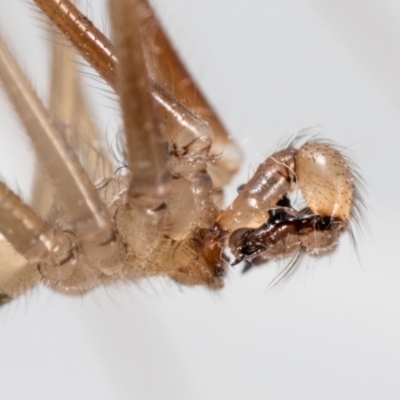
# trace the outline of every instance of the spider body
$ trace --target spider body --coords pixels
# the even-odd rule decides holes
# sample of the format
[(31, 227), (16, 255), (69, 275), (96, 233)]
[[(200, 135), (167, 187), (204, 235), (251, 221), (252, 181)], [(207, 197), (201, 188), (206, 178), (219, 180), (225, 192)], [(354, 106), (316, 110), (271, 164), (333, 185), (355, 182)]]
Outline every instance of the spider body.
[[(35, 0), (36, 4), (47, 14), (80, 53), (116, 92), (120, 100), (126, 148), (124, 152), (129, 170), (126, 175), (113, 174), (114, 166), (106, 150), (100, 145), (83, 145), (79, 138), (84, 137), (89, 144), (100, 140), (93, 127), (74, 73), (75, 64), (65, 65), (65, 60), (73, 58), (71, 46), (65, 44), (54, 49), (53, 86), (49, 109), (45, 108), (3, 42), (0, 51), (0, 76), (5, 90), (33, 144), (39, 163), (32, 209), (4, 185), (0, 185), (0, 230), (3, 236), (1, 251), (11, 271), (0, 283), (3, 302), (16, 297), (41, 281), (58, 289), (81, 293), (101, 284), (106, 284), (123, 279), (136, 280), (153, 276), (165, 276), (185, 285), (203, 285), (211, 289), (221, 289), (229, 265), (223, 248), (230, 246), (238, 262), (244, 259), (250, 262), (289, 257), (302, 252), (317, 253), (334, 249), (340, 233), (346, 230), (355, 206), (356, 194), (356, 177), (345, 158), (329, 144), (316, 141), (307, 142), (297, 150), (294, 145), (274, 154), (263, 163), (230, 206), (222, 210), (220, 204), (222, 190), (239, 168), (240, 152), (178, 58), (146, 0), (123, 0), (110, 3), (114, 40), (114, 45), (92, 25), (68, 0)], [(306, 210), (297, 210), (289, 204), (281, 210), (279, 203), (298, 185), (308, 205)], [(72, 127), (62, 132), (62, 126)]]

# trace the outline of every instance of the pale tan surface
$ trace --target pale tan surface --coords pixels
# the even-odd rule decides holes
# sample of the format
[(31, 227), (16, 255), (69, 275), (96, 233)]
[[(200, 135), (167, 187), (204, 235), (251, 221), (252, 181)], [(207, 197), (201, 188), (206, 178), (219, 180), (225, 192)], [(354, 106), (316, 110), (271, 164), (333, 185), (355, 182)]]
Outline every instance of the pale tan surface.
[(338, 150), (326, 144), (316, 142), (304, 145), (300, 148), (296, 158), (296, 173), (303, 196), (308, 205), (313, 212), (325, 216), (329, 216), (339, 218), (345, 222), (349, 219), (351, 213), (356, 183), (354, 180), (351, 169), (344, 158)]

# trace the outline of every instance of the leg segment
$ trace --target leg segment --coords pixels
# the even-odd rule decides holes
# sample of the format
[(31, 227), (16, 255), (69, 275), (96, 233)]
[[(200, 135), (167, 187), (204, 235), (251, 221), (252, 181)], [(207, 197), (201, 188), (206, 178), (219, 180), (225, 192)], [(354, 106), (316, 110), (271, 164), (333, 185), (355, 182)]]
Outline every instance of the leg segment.
[(127, 149), (131, 180), (128, 190), (129, 201), (140, 202), (146, 207), (157, 210), (164, 202), (168, 191), (168, 183), (170, 178), (167, 167), (167, 153), (159, 129), (159, 123), (154, 101), (151, 92), (151, 86), (142, 45), (138, 0), (119, 0), (118, 2), (110, 1), (109, 5), (111, 10), (113, 31), (116, 44), (116, 50), (118, 59), (117, 90), (119, 94), (124, 123)]
[(71, 243), (67, 236), (60, 231), (53, 228), (43, 221), (15, 194), (7, 187), (4, 183), (0, 182), (0, 231), (9, 242), (13, 245), (15, 249), (31, 263), (36, 263), (41, 261), (45, 261), (55, 265), (61, 264), (70, 258), (71, 247)]
[(75, 155), (64, 141), (54, 125), (46, 110), (34, 91), (29, 82), (20, 69), (6, 47), (3, 41), (0, 41), (0, 78), (7, 93), (32, 142), (40, 162), (49, 177), (55, 189), (57, 196), (63, 204), (70, 221), (75, 231), (82, 239), (99, 244), (109, 241), (113, 235), (113, 225), (109, 214), (99, 197), (94, 186), (85, 172)]
[[(138, 1), (141, 9), (139, 20), (143, 30), (142, 38), (145, 44), (144, 48), (150, 73), (155, 81), (151, 82), (151, 91), (163, 113), (169, 114), (169, 119), (174, 120), (176, 113), (181, 113), (184, 119), (188, 110), (207, 122), (210, 126), (214, 134), (211, 151), (211, 155), (219, 156), (217, 161), (208, 167), (213, 180), (214, 187), (217, 191), (227, 184), (240, 167), (242, 157), (237, 147), (218, 117), (214, 112), (202, 93), (195, 85), (191, 77), (179, 59), (157, 19), (146, 1), (142, 0)], [(52, 20), (71, 42), (80, 53), (115, 91), (117, 89), (116, 78), (116, 65), (118, 61), (114, 47), (110, 41), (98, 30), (91, 23), (69, 0), (34, 0), (40, 9)], [(163, 97), (162, 88), (177, 97), (177, 99), (170, 98), (167, 103), (158, 100)], [(185, 107), (179, 107), (181, 102)]]
[[(90, 178), (95, 184), (106, 178), (110, 178), (115, 169), (103, 144), (102, 138), (91, 116), (88, 103), (81, 86), (81, 81), (78, 71), (75, 51), (68, 40), (59, 34), (55, 27), (49, 31), (52, 48), (51, 80), (49, 98), (49, 112), (64, 138), (77, 155)], [(37, 163), (32, 198), (32, 207), (42, 216), (47, 216), (53, 203), (54, 191), (41, 166)]]

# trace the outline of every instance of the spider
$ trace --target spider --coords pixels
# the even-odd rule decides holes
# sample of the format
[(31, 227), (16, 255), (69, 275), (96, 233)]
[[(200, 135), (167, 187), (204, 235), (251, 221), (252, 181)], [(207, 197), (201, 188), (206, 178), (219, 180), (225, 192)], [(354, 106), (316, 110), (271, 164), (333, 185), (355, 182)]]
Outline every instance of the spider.
[[(303, 252), (318, 255), (334, 250), (341, 234), (348, 229), (358, 206), (357, 177), (351, 164), (339, 150), (326, 141), (310, 140), (297, 148), (295, 141), (266, 159), (228, 207), (222, 208), (223, 189), (240, 167), (241, 155), (234, 142), (179, 59), (147, 0), (129, 0), (109, 1), (114, 42), (109, 41), (69, 0), (34, 0), (35, 4), (46, 14), (66, 39), (54, 38), (52, 85), (49, 106), (44, 106), (2, 40), (0, 47), (0, 78), (7, 95), (32, 142), (39, 163), (31, 206), (25, 203), (4, 184), (0, 182), (0, 254), (4, 271), (0, 281), (0, 302), (5, 303), (21, 295), (41, 282), (68, 293), (84, 293), (99, 285), (112, 283), (124, 279), (135, 281), (154, 276), (166, 276), (183, 285), (203, 285), (213, 290), (221, 289), (229, 266), (229, 259), (224, 251), (228, 246), (235, 258), (233, 265), (245, 260), (247, 269), (270, 260), (288, 258), (296, 260)], [(124, 128), (123, 150), (124, 164), (116, 169), (95, 128), (79, 85), (72, 46), (86, 60), (118, 95)], [(300, 189), (307, 206), (298, 211), (287, 196), (296, 189)], [(284, 273), (292, 270), (293, 261)]]

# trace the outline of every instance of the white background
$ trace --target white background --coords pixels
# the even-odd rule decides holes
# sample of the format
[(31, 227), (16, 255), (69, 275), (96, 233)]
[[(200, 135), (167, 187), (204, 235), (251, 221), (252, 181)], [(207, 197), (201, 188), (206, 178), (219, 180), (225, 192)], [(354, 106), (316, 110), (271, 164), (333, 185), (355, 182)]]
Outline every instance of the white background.
[[(346, 147), (357, 164), (365, 181), (365, 221), (358, 232), (358, 258), (347, 236), (334, 256), (305, 262), (291, 281), (270, 291), (265, 288), (279, 269), (273, 265), (242, 276), (238, 267), (230, 271), (224, 290), (214, 294), (202, 289), (179, 288), (169, 281), (150, 281), (97, 290), (82, 298), (68, 298), (41, 287), (0, 312), (0, 399), (400, 399), (400, 247), (399, 188), (400, 116), (400, 7), (397, 1), (325, 0), (160, 0), (155, 2), (161, 16), (189, 67), (241, 147), (246, 158), (240, 175), (231, 187), (227, 197), (232, 199), (236, 188), (277, 145), (299, 129), (317, 125), (322, 135)], [(26, 0), (0, 0), (0, 27), (40, 93), (46, 93), (48, 71), (43, 24)], [(14, 188), (19, 187), (28, 196), (32, 175), (31, 151), (6, 102), (0, 102), (0, 174)], [(98, 9), (102, 2), (95, 0), (83, 7), (104, 29), (107, 15)], [(112, 111), (97, 112), (102, 129), (113, 135)], [(94, 101), (100, 108), (108, 103), (102, 93), (97, 93)], [(89, 79), (89, 85), (102, 86)]]

